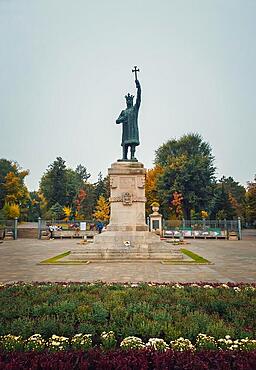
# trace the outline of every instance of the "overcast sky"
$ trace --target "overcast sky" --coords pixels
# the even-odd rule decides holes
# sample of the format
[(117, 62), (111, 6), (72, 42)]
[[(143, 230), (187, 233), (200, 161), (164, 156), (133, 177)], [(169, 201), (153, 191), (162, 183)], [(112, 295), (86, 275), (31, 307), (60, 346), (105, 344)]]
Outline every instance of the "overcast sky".
[(114, 122), (125, 105), (124, 94), (135, 93), (134, 77), (130, 69), (137, 64), (141, 70), (139, 77), (142, 87), (142, 101), (139, 118), (140, 136), (141, 145), (137, 148), (137, 157), (148, 168), (153, 167), (155, 150), (166, 141), (190, 132), (198, 132), (212, 147), (218, 177), (230, 176), (245, 185), (248, 180), (252, 180), (256, 171), (255, 161), (256, 155), (256, 93), (256, 0), (128, 0), (0, 0), (0, 157), (15, 160), (30, 173), (26, 181), (30, 190), (38, 189), (39, 178), (58, 155), (67, 161), (67, 166), (74, 168), (81, 162), (92, 175), (91, 181), (96, 181), (98, 172), (107, 173), (107, 168), (121, 156), (121, 127)]

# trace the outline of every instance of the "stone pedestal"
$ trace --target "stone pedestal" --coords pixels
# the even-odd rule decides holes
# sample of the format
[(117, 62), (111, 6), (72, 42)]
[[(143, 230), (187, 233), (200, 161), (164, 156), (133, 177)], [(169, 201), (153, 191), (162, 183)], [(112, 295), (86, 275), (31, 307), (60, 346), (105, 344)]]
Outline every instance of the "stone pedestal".
[(123, 261), (136, 260), (158, 260), (181, 259), (182, 257), (179, 246), (173, 246), (172, 244), (161, 241), (159, 237), (148, 231), (148, 227), (145, 222), (145, 173), (146, 171), (142, 163), (129, 161), (121, 161), (112, 164), (108, 171), (110, 178), (110, 221), (106, 231), (95, 236), (93, 243), (88, 243), (83, 247), (77, 248), (65, 259), (74, 260), (95, 260), (108, 261), (119, 260)]
[(107, 229), (109, 231), (148, 231), (148, 227), (145, 222), (145, 204), (146, 200), (145, 195), (145, 173), (146, 171), (142, 163), (136, 162), (121, 161), (112, 164), (108, 171), (110, 178), (110, 203), (111, 211), (110, 222)]

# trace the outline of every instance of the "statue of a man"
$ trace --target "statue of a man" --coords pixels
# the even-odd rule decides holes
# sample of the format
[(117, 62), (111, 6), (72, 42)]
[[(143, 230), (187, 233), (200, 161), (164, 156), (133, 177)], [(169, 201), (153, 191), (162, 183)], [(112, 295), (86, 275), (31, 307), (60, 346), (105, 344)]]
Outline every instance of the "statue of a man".
[(128, 156), (128, 149), (130, 146), (131, 156), (131, 161), (138, 161), (135, 157), (135, 151), (136, 147), (140, 144), (139, 140), (138, 119), (138, 114), (141, 101), (141, 87), (139, 82), (136, 77), (135, 82), (137, 90), (137, 96), (135, 105), (133, 105), (133, 98), (135, 97), (129, 94), (125, 96), (127, 105), (127, 109), (123, 110), (116, 121), (117, 124), (123, 123), (122, 139), (123, 155), (122, 161), (127, 161), (128, 159), (127, 154)]

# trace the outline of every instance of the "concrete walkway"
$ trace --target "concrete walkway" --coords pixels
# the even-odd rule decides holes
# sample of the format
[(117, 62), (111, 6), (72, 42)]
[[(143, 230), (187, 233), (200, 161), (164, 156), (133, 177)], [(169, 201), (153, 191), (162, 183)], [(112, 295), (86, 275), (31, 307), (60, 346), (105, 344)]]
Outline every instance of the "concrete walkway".
[(125, 263), (121, 262), (111, 263), (91, 263), (87, 265), (70, 266), (58, 265), (36, 265), (41, 261), (59, 254), (77, 246), (78, 240), (57, 240), (49, 241), (25, 239), (21, 239), (14, 241), (4, 241), (0, 246), (0, 282), (27, 281), (92, 281), (99, 280), (111, 282), (119, 281), (120, 282), (130, 281), (134, 282), (143, 281), (151, 281), (166, 282), (170, 281), (181, 282), (206, 281), (211, 282), (256, 282), (256, 238), (251, 235), (241, 241), (209, 240), (191, 240), (189, 245), (186, 248), (204, 257), (214, 263), (214, 265), (164, 265), (158, 262), (145, 262)]

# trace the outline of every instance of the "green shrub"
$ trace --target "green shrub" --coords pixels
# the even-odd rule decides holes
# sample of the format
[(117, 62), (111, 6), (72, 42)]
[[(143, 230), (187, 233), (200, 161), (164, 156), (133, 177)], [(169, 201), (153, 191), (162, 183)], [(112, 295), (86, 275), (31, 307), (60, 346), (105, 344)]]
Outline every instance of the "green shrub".
[(142, 338), (146, 342), (150, 338), (160, 337), (168, 342), (182, 336), (190, 340), (194, 341), (199, 333), (205, 333), (218, 339), (228, 334), (237, 338), (256, 338), (256, 320), (255, 316), (256, 296), (254, 287), (229, 288), (227, 285), (214, 288), (207, 283), (204, 287), (194, 286), (184, 286), (180, 284), (173, 286), (150, 286), (146, 284), (137, 284), (125, 286), (121, 284), (105, 285), (101, 283), (81, 284), (64, 283), (62, 284), (14, 285), (0, 289), (0, 335), (11, 333), (27, 338), (35, 333), (41, 334), (44, 338), (48, 338), (55, 334), (69, 337), (80, 332), (99, 336), (104, 331), (114, 331), (119, 338), (135, 335)]

